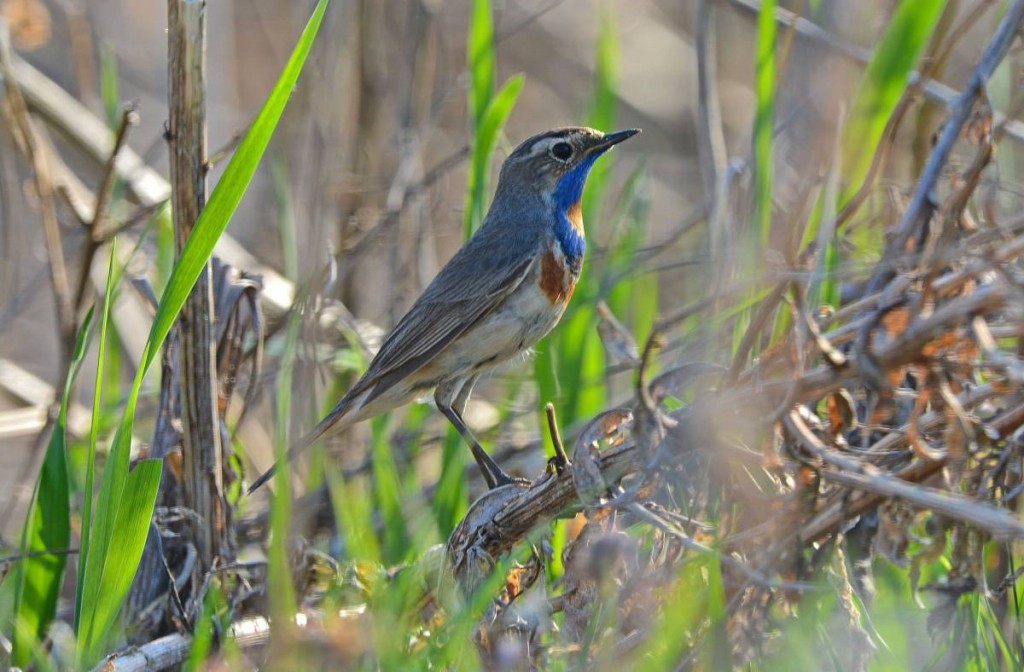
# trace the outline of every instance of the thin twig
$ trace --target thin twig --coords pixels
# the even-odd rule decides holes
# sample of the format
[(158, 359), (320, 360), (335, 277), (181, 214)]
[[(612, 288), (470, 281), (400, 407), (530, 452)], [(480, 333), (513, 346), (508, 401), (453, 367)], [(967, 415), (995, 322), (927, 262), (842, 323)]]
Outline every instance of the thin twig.
[(699, 161), (702, 172), (706, 207), (713, 221), (720, 205), (718, 200), (719, 176), (728, 159), (721, 119), (717, 85), (717, 71), (715, 13), (715, 0), (700, 0), (697, 11), (696, 45), (698, 84), (697, 106)]
[(557, 421), (554, 404), (548, 402), (545, 406), (545, 410), (549, 431), (554, 448), (556, 458), (560, 467), (570, 466), (570, 462), (565, 450), (560, 433)]
[(138, 124), (139, 118), (133, 106), (129, 107), (123, 113), (115, 138), (114, 146), (104, 168), (104, 172), (96, 198), (96, 203), (89, 229), (89, 235), (85, 241), (79, 278), (74, 304), (77, 311), (82, 309), (94, 257), (100, 245), (108, 237), (104, 230), (107, 218), (108, 204), (112, 194), (117, 173), (115, 167), (119, 155), (125, 145), (130, 129)]
[(763, 587), (797, 591), (820, 590), (821, 586), (806, 582), (784, 581), (770, 578), (751, 566), (726, 553), (722, 553), (700, 543), (678, 528), (654, 513), (638, 502), (632, 502), (625, 505), (624, 509), (668, 534), (678, 541), (687, 549), (698, 553), (715, 556), (723, 564), (742, 573), (750, 582)]
[[(11, 75), (17, 80), (31, 109), (40, 117), (58, 129), (98, 165), (103, 165), (109, 157), (114, 143), (114, 136), (105, 123), (55, 82), (23, 60), (12, 57), (13, 67)], [(264, 287), (261, 297), (267, 315), (273, 318), (286, 314), (291, 308), (295, 293), (295, 286), (274, 269), (262, 263), (226, 232), (219, 238), (215, 250), (216, 255), (237, 268), (244, 268), (263, 277)], [(142, 206), (144, 212), (162, 206), (170, 196), (170, 185), (160, 172), (147, 165), (138, 154), (126, 146), (119, 154), (116, 163), (118, 177), (124, 182), (128, 195)], [(90, 222), (92, 217), (79, 217)]]
[(20, 561), (24, 559), (52, 555), (69, 555), (78, 553), (79, 549), (75, 547), (70, 548), (45, 549), (21, 552), (5, 556), (0, 556), (0, 566)]
[(111, 197), (114, 185), (117, 178), (116, 166), (120, 155), (127, 141), (127, 136), (131, 129), (139, 123), (139, 116), (133, 105), (129, 105), (123, 112), (114, 139), (114, 145), (109, 158), (104, 166), (99, 188), (96, 197), (96, 204), (91, 233), (93, 240), (102, 240), (107, 237), (105, 227), (108, 210), (108, 202)]

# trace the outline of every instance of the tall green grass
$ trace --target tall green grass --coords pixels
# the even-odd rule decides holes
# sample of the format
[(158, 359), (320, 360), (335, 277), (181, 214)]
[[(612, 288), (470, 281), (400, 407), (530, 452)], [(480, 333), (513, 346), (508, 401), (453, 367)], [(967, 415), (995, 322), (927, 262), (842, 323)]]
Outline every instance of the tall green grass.
[[(493, 152), (498, 139), (525, 82), (524, 76), (520, 74), (511, 77), (495, 92), (497, 59), (495, 49), (493, 16), (489, 0), (474, 0), (467, 37), (467, 67), (469, 75), (469, 85), (467, 101), (471, 150), (467, 181), (463, 232), (466, 239), (482, 225), (489, 201), (490, 176)], [(441, 476), (431, 505), (439, 534), (444, 537), (450, 533), (468, 508), (468, 496), (463, 475), (467, 452), (463, 440), (454, 429), (448, 428), (442, 448)]]
[(905, 0), (898, 4), (873, 51), (850, 107), (849, 117), (842, 134), (842, 174), (844, 186), (839, 195), (838, 209), (842, 209), (860, 188), (867, 177), (889, 119), (907, 88), (910, 74), (918, 65), (918, 61), (929, 41), (946, 4), (945, 0)]
[(618, 206), (612, 216), (613, 227), (607, 252), (606, 270), (602, 275), (600, 294), (606, 295), (606, 302), (614, 315), (627, 319), (632, 328), (632, 332), (638, 343), (645, 342), (658, 315), (660, 294), (658, 275), (638, 267), (637, 261), (646, 242), (649, 220), (650, 194), (649, 178), (645, 161), (641, 160), (627, 179), (618, 199)]
[[(55, 613), (71, 538), (68, 466), (66, 458), (66, 439), (67, 411), (75, 379), (86, 351), (92, 318), (91, 309), (83, 321), (76, 340), (69, 374), (64, 388), (58, 413), (30, 504), (22, 534), (21, 549), (23, 553), (34, 554), (22, 559), (15, 568), (12, 580), (15, 584), (12, 665), (24, 667), (29, 663), (40, 647)], [(36, 664), (46, 664), (38, 659)]]
[(754, 177), (753, 202), (754, 224), (761, 246), (767, 245), (771, 240), (773, 184), (773, 142), (775, 111), (776, 64), (776, 41), (775, 0), (762, 0), (757, 22), (757, 46), (754, 83), (756, 106), (753, 135), (753, 165)]
[[(104, 465), (93, 512), (92, 489), (102, 378), (106, 324), (119, 273), (115, 272), (111, 247), (111, 267), (105, 292), (95, 400), (82, 520), (82, 537), (74, 619), (77, 667), (89, 667), (105, 653), (116, 631), (116, 618), (133, 579), (150, 526), (161, 469), (159, 460), (141, 460), (129, 471), (130, 446), (136, 406), (144, 376), (154, 362), (187, 297), (251, 179), (294, 86), (326, 9), (326, 0), (321, 0), (274, 88), (214, 190), (170, 276), (156, 313), (145, 350)], [(65, 551), (69, 544), (69, 486), (64, 428), (72, 375), (65, 390), (62, 416), (55, 429), (25, 527), (24, 548), (60, 552), (55, 555), (39, 555), (24, 559), (19, 567), (14, 662), (27, 663), (48, 629), (63, 579)], [(79, 335), (74, 368), (80, 363), (86, 341), (88, 322)]]
[[(357, 476), (345, 479), (335, 467), (328, 467), (327, 475), (332, 495), (332, 502), (344, 541), (344, 555), (351, 560), (391, 565), (413, 559), (424, 552), (429, 545), (445, 539), (465, 513), (469, 505), (465, 474), (468, 451), (462, 437), (447, 425), (442, 442), (440, 475), (430, 503), (422, 502), (418, 472), (413, 465), (399, 462), (396, 456), (394, 424), (390, 414), (371, 420), (370, 475), (368, 481)], [(471, 150), (467, 179), (464, 222), (464, 234), (467, 238), (482, 225), (489, 200), (493, 151), (525, 81), (523, 75), (514, 75), (497, 88), (495, 41), (491, 3), (486, 0), (474, 0), (467, 35), (467, 69), (469, 76), (467, 103)], [(433, 415), (430, 409), (413, 405), (404, 413), (403, 437), (419, 437), (427, 420)], [(420, 450), (418, 438), (411, 438), (403, 445), (411, 458)], [(418, 515), (420, 502), (426, 504), (429, 520)], [(384, 599), (383, 604), (401, 604)], [(405, 618), (392, 613), (393, 618)]]
[[(538, 415), (540, 428), (546, 426), (544, 406), (549, 402), (556, 404), (560, 425), (570, 426), (603, 410), (608, 402), (608, 391), (604, 374), (606, 365), (603, 348), (596, 330), (595, 306), (602, 293), (605, 267), (594, 263), (595, 233), (604, 222), (600, 208), (604, 204), (608, 172), (615, 152), (595, 164), (588, 179), (583, 198), (583, 217), (587, 225), (588, 251), (583, 273), (566, 314), (556, 329), (538, 345), (534, 361), (534, 372), (538, 387)], [(614, 131), (617, 102), (618, 40), (614, 18), (605, 5), (597, 43), (594, 94), (585, 120), (587, 124), (604, 131)], [(545, 451), (550, 455), (553, 451), (550, 437), (542, 431)]]
[(471, 158), (467, 190), (464, 226), (464, 233), (467, 238), (482, 224), (486, 210), (491, 155), (499, 135), (513, 107), (525, 80), (522, 74), (511, 77), (495, 93), (496, 69), (496, 58), (494, 46), (494, 28), (490, 0), (474, 0), (467, 42), (467, 58), (470, 81), (468, 100), (471, 138)]
[[(830, 179), (825, 186), (821, 196), (829, 202), (819, 199), (804, 231), (802, 248), (814, 241), (820, 251), (811, 293), (813, 305), (824, 304), (837, 306), (839, 302), (839, 283), (837, 277), (841, 260), (837, 248), (842, 231), (835, 230), (834, 219), (860, 190), (871, 188), (869, 178), (877, 179), (882, 171), (871, 172), (871, 167), (880, 151), (886, 126), (907, 88), (909, 77), (930, 39), (946, 4), (943, 0), (909, 0), (898, 5), (874, 49), (851, 104), (849, 113), (841, 133), (837, 163), (832, 174), (838, 181), (838, 186)], [(874, 260), (881, 254), (883, 237), (872, 227), (855, 227), (850, 240), (854, 245), (858, 260)]]
[[(752, 220), (749, 227), (738, 227), (742, 234), (731, 252), (744, 262), (735, 270), (761, 268), (763, 264), (763, 251), (772, 246), (773, 182), (773, 146), (776, 97), (776, 58), (777, 36), (775, 16), (776, 0), (766, 0), (760, 4), (757, 20), (756, 60), (754, 66), (755, 117), (752, 132), (752, 155), (753, 187), (751, 197)], [(761, 290), (756, 279), (753, 286), (741, 303), (747, 303), (736, 315), (732, 328), (731, 354), (736, 357), (753, 317), (753, 307)], [(753, 355), (758, 353), (760, 344), (756, 343), (752, 349)]]
[[(628, 302), (631, 309), (620, 314), (638, 331), (648, 330), (659, 300), (656, 285), (623, 278), (610, 282), (627, 262), (627, 255), (643, 243), (643, 226), (640, 220), (627, 221), (621, 228), (605, 214), (611, 211), (623, 216), (636, 200), (640, 172), (633, 176), (617, 207), (609, 199), (608, 181), (615, 151), (595, 163), (587, 180), (582, 202), (583, 218), (587, 228), (588, 250), (583, 272), (566, 313), (554, 331), (538, 344), (534, 358), (534, 375), (538, 390), (537, 415), (545, 453), (554, 454), (552, 439), (546, 431), (546, 403), (554, 403), (559, 424), (564, 428), (571, 428), (603, 411), (611, 402), (611, 390), (605, 372), (610, 364), (597, 330), (596, 304), (614, 290), (613, 309), (623, 310)], [(600, 25), (595, 52), (594, 90), (584, 123), (607, 133), (616, 130), (616, 110), (619, 100), (618, 86), (619, 42), (616, 17), (609, 3), (602, 3)], [(563, 571), (561, 559), (566, 540), (566, 522), (558, 521), (553, 525), (551, 576), (557, 578)], [(600, 242), (604, 243), (601, 258), (594, 258)]]

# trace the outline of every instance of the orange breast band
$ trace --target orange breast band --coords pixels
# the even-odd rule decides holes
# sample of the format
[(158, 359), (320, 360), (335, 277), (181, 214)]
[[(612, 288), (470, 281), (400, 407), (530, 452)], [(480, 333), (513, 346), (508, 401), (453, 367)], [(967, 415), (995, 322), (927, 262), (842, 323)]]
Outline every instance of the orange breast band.
[(584, 231), (581, 200), (569, 206), (566, 212), (566, 217), (575, 230), (582, 235)]

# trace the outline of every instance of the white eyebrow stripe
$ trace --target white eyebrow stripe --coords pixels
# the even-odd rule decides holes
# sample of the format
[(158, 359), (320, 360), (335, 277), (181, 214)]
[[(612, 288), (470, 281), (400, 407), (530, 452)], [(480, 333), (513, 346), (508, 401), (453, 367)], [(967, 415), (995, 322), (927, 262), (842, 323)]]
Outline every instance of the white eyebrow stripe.
[(539, 140), (531, 147), (530, 157), (538, 156), (542, 154), (546, 154), (555, 143), (561, 141), (561, 138), (546, 137)]

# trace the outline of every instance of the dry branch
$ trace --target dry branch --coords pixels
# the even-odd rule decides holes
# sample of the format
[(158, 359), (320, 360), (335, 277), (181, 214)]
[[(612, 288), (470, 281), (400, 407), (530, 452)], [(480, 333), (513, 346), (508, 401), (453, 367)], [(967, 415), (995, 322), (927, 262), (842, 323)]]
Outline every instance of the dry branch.
[[(783, 7), (775, 7), (776, 22), (780, 25), (792, 28), (802, 39), (828, 50), (855, 64), (862, 66), (867, 64), (872, 56), (870, 51), (850, 43), (829, 31)], [(959, 92), (936, 80), (930, 78), (920, 82), (923, 95), (927, 100), (951, 110), (955, 108), (964, 92)], [(998, 124), (1005, 124), (1006, 137), (1019, 144), (1024, 144), (1024, 123), (997, 114), (994, 121)], [(729, 4), (749, 14), (756, 15), (760, 10), (760, 2), (753, 0), (728, 0)], [(921, 77), (917, 72), (911, 74), (911, 81), (919, 81)]]
[(77, 310), (82, 310), (94, 258), (102, 242), (108, 239), (110, 235), (105, 229), (108, 217), (109, 203), (116, 177), (115, 166), (119, 156), (125, 148), (129, 131), (138, 123), (138, 114), (130, 107), (123, 112), (115, 138), (114, 146), (104, 168), (103, 177), (96, 195), (92, 217), (88, 224), (88, 235), (82, 255), (82, 261), (74, 305)]
[[(223, 456), (217, 404), (217, 386), (212, 285), (212, 262), (207, 262), (185, 303), (178, 323), (181, 383), (183, 481), (186, 507), (195, 512), (199, 522), (193, 527), (200, 559), (197, 577), (203, 577), (214, 565), (215, 559), (232, 560), (234, 543), (231, 508), (225, 497)], [(170, 169), (176, 249), (180, 255), (206, 202), (206, 179), (205, 2), (168, 1), (168, 49)]]
[[(12, 74), (22, 89), (27, 103), (32, 110), (63, 133), (99, 166), (105, 165), (115, 145), (115, 136), (106, 124), (74, 97), (27, 62), (13, 56)], [(261, 295), (265, 310), (272, 318), (286, 314), (294, 301), (295, 289), (293, 284), (271, 268), (262, 264), (230, 235), (225, 233), (219, 239), (215, 249), (215, 254), (234, 266), (257, 272), (263, 277), (265, 289)], [(129, 147), (125, 147), (118, 155), (115, 165), (117, 176), (126, 186), (128, 193), (146, 210), (159, 206), (170, 198), (170, 183), (159, 172), (147, 165), (138, 154)], [(70, 205), (81, 209), (78, 217), (84, 221), (92, 220), (92, 204), (84, 202), (84, 196), (80, 196)], [(72, 188), (71, 195), (82, 195), (84, 190)]]
[[(191, 651), (193, 640), (189, 635), (174, 633), (157, 639), (142, 646), (131, 648), (125, 651), (110, 655), (95, 667), (92, 672), (156, 672), (177, 667), (187, 659)], [(231, 626), (229, 636), (242, 648), (260, 646), (270, 638), (270, 625), (262, 616), (237, 622)]]
[[(846, 520), (885, 499), (898, 499), (976, 527), (1002, 539), (1024, 538), (1024, 526), (1008, 511), (961, 494), (942, 492), (919, 483), (942, 468), (946, 462), (918, 458), (890, 475), (872, 463), (838, 453), (815, 438), (791, 410), (797, 404), (811, 403), (857, 380), (873, 380), (875, 370), (893, 371), (922, 362), (927, 348), (955, 330), (970, 324), (976, 316), (1006, 313), (1024, 315), (1024, 295), (1011, 283), (997, 276), (988, 284), (943, 302), (877, 347), (854, 350), (851, 354), (796, 376), (765, 376), (773, 365), (770, 358), (760, 363), (760, 375), (749, 371), (725, 390), (704, 392), (694, 405), (670, 414), (677, 425), (666, 442), (675, 453), (703, 452), (712, 456), (720, 451), (717, 437), (725, 427), (770, 425), (773, 409), (784, 408), (780, 416), (790, 433), (811, 454), (823, 462), (822, 477), (857, 493), (851, 501), (840, 497), (805, 523), (788, 530), (806, 544), (838, 530)], [(612, 411), (596, 419), (576, 440), (571, 467), (560, 473), (549, 473), (530, 485), (513, 485), (491, 491), (476, 501), (449, 539), (447, 553), (453, 574), (464, 588), (474, 588), (493, 566), (496, 558), (561, 513), (576, 508), (616, 505), (608, 490), (625, 475), (642, 470), (650, 461), (649, 449), (640, 454), (634, 441), (623, 441), (603, 452), (596, 451), (597, 441), (625, 430), (637, 432), (635, 419), (627, 411)], [(989, 269), (1020, 254), (1023, 248), (1008, 244), (986, 261), (979, 260), (972, 275), (969, 264), (933, 280), (932, 287), (956, 288), (985, 268)], [(965, 391), (956, 402), (963, 410), (1010, 392), (1015, 388), (989, 384)], [(869, 455), (884, 456), (908, 448), (910, 423), (877, 442)], [(738, 532), (725, 541), (724, 548), (741, 548), (751, 539), (770, 532), (774, 523)], [(921, 431), (937, 429), (948, 417), (935, 410), (915, 420)], [(1016, 429), (1009, 420), (1001, 420), (1000, 431)], [(853, 321), (862, 330), (871, 316)], [(907, 278), (899, 286), (909, 289), (914, 284)]]
[[(492, 570), (496, 558), (509, 551), (530, 533), (549, 522), (572, 505), (582, 506), (588, 487), (598, 480), (609, 485), (638, 468), (635, 445), (631, 442), (613, 447), (595, 456), (590, 472), (593, 476), (592, 482), (580, 483), (579, 468), (575, 463), (570, 468), (548, 473), (529, 485), (515, 483), (489, 491), (475, 501), (449, 538), (447, 545), (449, 568), (468, 594)], [(632, 416), (626, 411), (612, 411), (601, 416), (582, 432), (573, 451), (575, 462), (581, 462), (576, 456), (584, 450), (590, 450), (591, 443), (600, 437), (615, 434)]]
[[(793, 411), (783, 420), (787, 430), (805, 450), (832, 467), (820, 470), (822, 477), (853, 489), (887, 498), (899, 498), (915, 506), (961, 520), (991, 533), (998, 539), (1024, 538), (1024, 527), (1010, 511), (979, 503), (966, 496), (945, 492), (918, 484), (913, 484), (886, 474), (874, 465), (837, 452), (827, 447), (819, 438), (815, 436), (797, 411)], [(941, 463), (939, 459), (926, 461), (930, 461)]]

